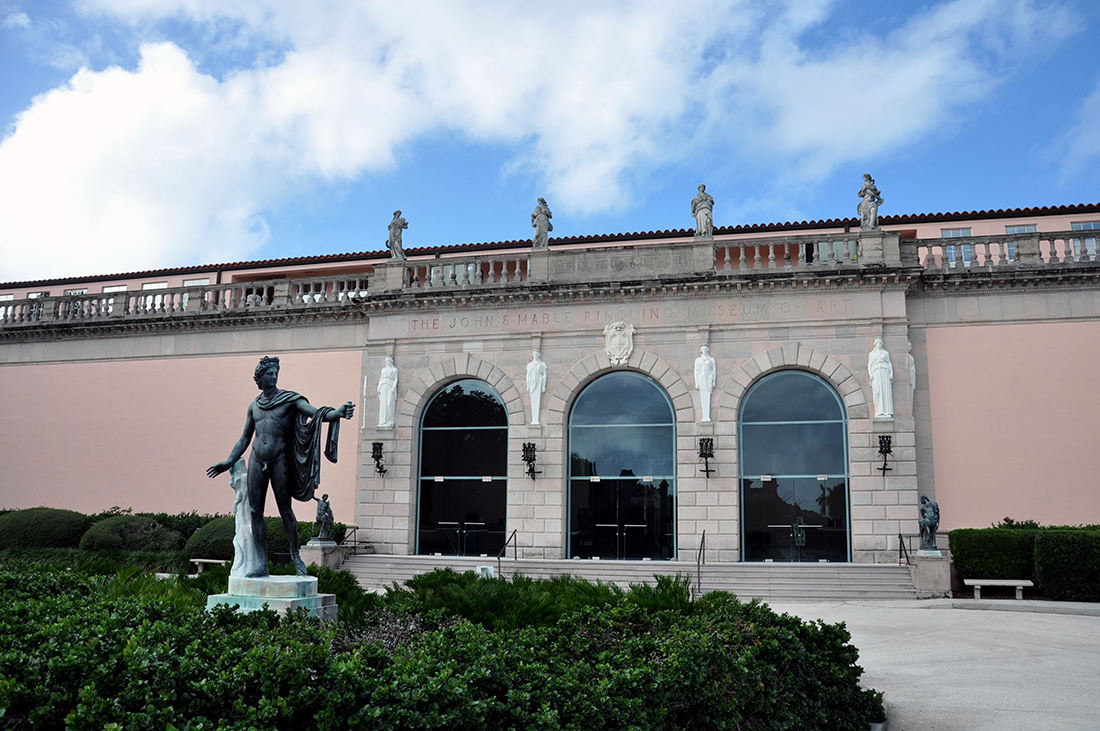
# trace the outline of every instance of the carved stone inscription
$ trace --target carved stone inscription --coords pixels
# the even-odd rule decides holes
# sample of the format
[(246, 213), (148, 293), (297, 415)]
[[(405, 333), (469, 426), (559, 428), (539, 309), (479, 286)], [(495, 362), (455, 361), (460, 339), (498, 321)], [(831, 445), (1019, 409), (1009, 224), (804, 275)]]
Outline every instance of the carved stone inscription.
[(853, 300), (849, 294), (819, 297), (755, 297), (735, 298), (695, 303), (679, 302), (641, 304), (499, 309), (479, 312), (452, 312), (427, 314), (408, 317), (408, 335), (447, 335), (460, 333), (531, 332), (592, 328), (601, 330), (613, 322), (625, 322), (640, 326), (710, 324), (724, 324), (746, 322), (847, 319), (856, 316)]

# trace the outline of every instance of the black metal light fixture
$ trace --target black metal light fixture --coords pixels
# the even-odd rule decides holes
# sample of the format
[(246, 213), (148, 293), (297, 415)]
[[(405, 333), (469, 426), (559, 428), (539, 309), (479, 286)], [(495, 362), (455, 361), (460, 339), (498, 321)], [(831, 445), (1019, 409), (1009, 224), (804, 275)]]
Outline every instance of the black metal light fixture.
[(537, 475), (542, 472), (536, 469), (537, 456), (536, 445), (530, 442), (524, 442), (522, 449), (522, 459), (526, 466), (526, 474), (534, 481)]
[(716, 471), (709, 467), (709, 460), (715, 458), (714, 451), (714, 441), (712, 437), (701, 437), (699, 440), (699, 459), (703, 460), (705, 465), (702, 470), (708, 479), (711, 474)]
[(375, 468), (378, 475), (383, 476), (388, 472), (383, 462), (384, 458), (383, 446), (383, 442), (372, 442), (372, 452), (371, 456), (375, 463)]
[(882, 466), (875, 468), (883, 473), (884, 478), (886, 471), (893, 471), (887, 464), (888, 457), (892, 454), (892, 437), (889, 435), (879, 435), (879, 441), (878, 452), (882, 457), (883, 461)]

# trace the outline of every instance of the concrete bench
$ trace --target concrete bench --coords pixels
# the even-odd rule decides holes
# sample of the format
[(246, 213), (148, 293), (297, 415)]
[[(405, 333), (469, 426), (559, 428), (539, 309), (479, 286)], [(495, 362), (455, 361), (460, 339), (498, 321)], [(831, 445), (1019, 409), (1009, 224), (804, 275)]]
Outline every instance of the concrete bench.
[(964, 580), (964, 584), (974, 588), (974, 599), (981, 599), (981, 586), (1014, 586), (1016, 590), (1015, 597), (1018, 600), (1023, 600), (1023, 587), (1033, 587), (1033, 582), (1029, 580), (980, 579), (972, 579), (970, 580)]
[(202, 573), (206, 565), (222, 565), (229, 563), (227, 560), (211, 559), (193, 558), (189, 561), (196, 565), (196, 573)]

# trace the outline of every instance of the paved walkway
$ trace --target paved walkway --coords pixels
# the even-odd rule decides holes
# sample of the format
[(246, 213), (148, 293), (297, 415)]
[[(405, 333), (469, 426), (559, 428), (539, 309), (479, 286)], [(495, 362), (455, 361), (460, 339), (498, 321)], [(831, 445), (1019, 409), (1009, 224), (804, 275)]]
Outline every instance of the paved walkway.
[(890, 731), (985, 731), (1100, 730), (1100, 605), (988, 599), (984, 600), (930, 600), (830, 602), (773, 602), (772, 609), (808, 619), (820, 619), (830, 623), (844, 621), (860, 653), (864, 685), (884, 692)]

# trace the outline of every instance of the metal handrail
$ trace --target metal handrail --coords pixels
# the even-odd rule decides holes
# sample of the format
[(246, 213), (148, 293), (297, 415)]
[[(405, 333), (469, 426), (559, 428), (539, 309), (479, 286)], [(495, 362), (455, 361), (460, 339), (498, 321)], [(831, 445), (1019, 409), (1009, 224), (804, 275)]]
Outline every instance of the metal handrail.
[(910, 565), (911, 563), (908, 550), (907, 551), (903, 534), (899, 533), (899, 554), (898, 561), (899, 565), (903, 564), (903, 558), (904, 560), (904, 565)]
[(697, 581), (696, 592), (697, 596), (701, 595), (701, 567), (705, 562), (705, 555), (706, 533), (705, 529), (704, 529), (701, 536), (700, 546), (697, 552)]
[(518, 544), (517, 535), (518, 529), (514, 529), (502, 548), (501, 548), (496, 557), (497, 563), (497, 575), (502, 577), (502, 571), (501, 564), (502, 556), (505, 555), (509, 543), (513, 543), (514, 552), (514, 556), (513, 560), (518, 560)]

